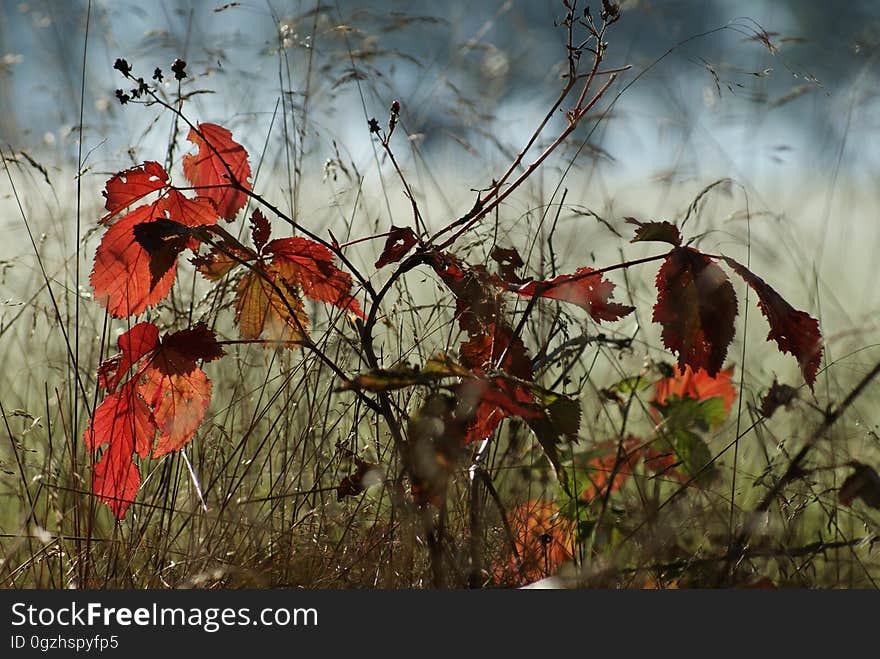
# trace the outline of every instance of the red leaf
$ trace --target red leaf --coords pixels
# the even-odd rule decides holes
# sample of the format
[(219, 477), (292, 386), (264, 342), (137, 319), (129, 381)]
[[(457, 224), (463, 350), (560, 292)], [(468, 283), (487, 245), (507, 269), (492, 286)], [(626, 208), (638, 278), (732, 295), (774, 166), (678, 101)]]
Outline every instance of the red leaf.
[(154, 281), (151, 269), (151, 256), (137, 241), (134, 232), (134, 226), (154, 220), (155, 206), (145, 205), (130, 212), (108, 229), (97, 249), (90, 280), (95, 292), (95, 298), (104, 305), (112, 316), (119, 318), (140, 314), (148, 307), (158, 303), (169, 294), (176, 275), (176, 261), (171, 264), (161, 277)]
[(188, 198), (177, 190), (172, 189), (158, 202), (160, 214), (172, 220), (191, 227), (216, 224), (219, 215), (213, 200), (205, 196), (199, 196), (195, 198)]
[(233, 140), (231, 132), (220, 126), (208, 123), (198, 125), (198, 130), (191, 129), (187, 139), (198, 146), (197, 154), (184, 156), (183, 161), (184, 174), (193, 186), (201, 188), (200, 193), (209, 198), (215, 203), (220, 217), (232, 221), (247, 202), (247, 194), (233, 185), (230, 179), (230, 171), (238, 185), (250, 190), (249, 179), (251, 175), (247, 152), (242, 146)]
[(263, 251), (274, 256), (272, 262), (282, 277), (300, 286), (306, 296), (312, 299), (333, 304), (349, 311), (365, 319), (366, 317), (356, 299), (351, 296), (352, 277), (333, 264), (333, 253), (323, 245), (301, 237), (272, 240)]
[(189, 442), (203, 419), (210, 400), (211, 384), (204, 372), (195, 364), (198, 359), (212, 360), (222, 355), (222, 350), (217, 344), (213, 333), (203, 325), (197, 325), (194, 329), (180, 331), (165, 337), (146, 368), (141, 372), (138, 390), (152, 410), (155, 422), (160, 432), (153, 454), (157, 457), (181, 448)]
[(631, 306), (610, 302), (615, 285), (599, 275), (591, 275), (594, 271), (591, 267), (578, 268), (573, 275), (562, 275), (547, 281), (533, 281), (521, 286), (514, 286), (509, 289), (522, 296), (537, 296), (551, 298), (575, 304), (586, 310), (595, 321), (614, 321), (626, 316), (635, 309)]
[(382, 252), (375, 264), (376, 269), (398, 261), (419, 241), (411, 228), (407, 227), (400, 227), (392, 226)]
[(777, 343), (779, 350), (793, 355), (797, 360), (804, 378), (812, 390), (821, 361), (822, 353), (822, 339), (818, 321), (802, 311), (796, 310), (762, 279), (733, 259), (725, 257), (726, 263), (757, 293), (759, 300), (759, 307), (769, 323), (771, 329), (766, 340), (773, 340)]
[(147, 161), (141, 165), (116, 174), (109, 179), (102, 194), (106, 199), (105, 207), (108, 212), (99, 222), (103, 224), (118, 213), (145, 196), (164, 187), (168, 184), (168, 174), (160, 164), (154, 161)]
[(664, 262), (656, 278), (658, 296), (652, 319), (663, 326), (662, 337), (664, 345), (670, 350), (678, 354), (678, 366), (682, 369), (688, 366), (695, 370), (703, 368), (713, 377), (722, 368), (729, 345), (734, 335), (734, 322), (737, 312), (737, 303), (734, 289), (723, 270), (707, 256), (690, 247), (672, 249)]
[[(210, 397), (211, 385), (204, 373), (196, 364), (197, 360), (212, 361), (224, 354), (212, 331), (202, 323), (166, 336), (160, 343), (156, 326), (147, 321), (136, 325), (118, 339), (121, 354), (104, 362), (99, 370), (99, 380), (110, 392), (95, 412), (84, 434), (87, 449), (96, 450), (104, 444), (110, 445), (95, 466), (93, 477), (93, 489), (100, 499), (108, 503), (117, 517), (121, 519), (136, 493), (140, 480), (137, 466), (132, 461), (133, 452), (144, 458), (151, 453), (157, 430), (161, 432), (152, 455), (158, 456), (180, 448), (190, 440), (203, 418)], [(137, 363), (142, 364), (118, 391), (113, 391), (126, 373)]]
[(87, 448), (93, 451), (106, 444), (110, 445), (93, 468), (93, 490), (100, 500), (108, 504), (116, 517), (122, 519), (135, 496), (140, 482), (139, 470), (133, 459), (133, 452), (144, 458), (149, 454), (156, 428), (146, 403), (133, 386), (126, 385), (118, 392), (108, 395), (97, 409), (84, 433), (84, 441)]
[(135, 325), (128, 331), (118, 337), (117, 344), (121, 353), (104, 361), (99, 367), (98, 372), (99, 385), (106, 390), (111, 393), (115, 390), (122, 378), (134, 364), (146, 355), (157, 348), (159, 344), (159, 329), (151, 322), (142, 322)]
[(268, 221), (259, 209), (254, 209), (250, 219), (252, 238), (256, 250), (261, 253), (271, 234), (271, 227)]

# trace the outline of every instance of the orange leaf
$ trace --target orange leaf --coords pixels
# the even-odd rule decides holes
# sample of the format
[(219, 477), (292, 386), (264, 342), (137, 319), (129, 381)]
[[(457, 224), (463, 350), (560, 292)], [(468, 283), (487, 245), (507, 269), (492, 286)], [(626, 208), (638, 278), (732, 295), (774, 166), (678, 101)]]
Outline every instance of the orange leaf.
[(556, 573), (560, 566), (572, 557), (574, 552), (574, 525), (572, 521), (560, 515), (559, 507), (555, 502), (540, 500), (531, 500), (514, 508), (509, 515), (511, 529), (522, 566), (522, 574), (520, 574), (515, 558), (511, 557), (507, 572), (516, 575), (517, 580), (523, 577), (530, 582)]
[(323, 245), (301, 237), (272, 240), (263, 251), (273, 256), (273, 264), (285, 279), (300, 286), (307, 297), (319, 301), (330, 303), (347, 310), (365, 319), (366, 317), (356, 299), (351, 296), (352, 277), (333, 264), (333, 253)]
[(247, 194), (233, 185), (230, 174), (239, 185), (249, 190), (251, 172), (246, 150), (239, 144), (233, 140), (231, 132), (219, 125), (204, 123), (189, 132), (187, 139), (198, 146), (197, 154), (184, 156), (183, 161), (184, 174), (193, 186), (199, 188), (201, 194), (211, 199), (216, 205), (219, 215), (228, 221), (232, 221), (247, 202)]
[(168, 183), (168, 174), (160, 164), (154, 161), (147, 161), (141, 165), (118, 173), (109, 179), (102, 194), (106, 199), (105, 207), (108, 212), (99, 222), (103, 224), (115, 215), (150, 193), (164, 188)]
[(666, 258), (656, 278), (658, 296), (652, 319), (663, 326), (662, 337), (664, 345), (670, 350), (678, 354), (678, 364), (681, 369), (688, 365), (695, 369), (704, 368), (712, 377), (722, 368), (728, 347), (734, 336), (734, 322), (737, 312), (737, 303), (734, 289), (723, 270), (707, 256), (691, 248), (674, 248)]
[(628, 436), (619, 451), (617, 441), (607, 441), (600, 443), (597, 447), (603, 454), (586, 462), (589, 473), (590, 485), (585, 488), (581, 498), (586, 501), (591, 501), (599, 497), (604, 497), (613, 473), (614, 478), (610, 485), (610, 493), (616, 492), (631, 476), (635, 466), (640, 457), (640, 450), (641, 440), (633, 436)]
[(266, 267), (267, 281), (259, 274), (252, 271), (244, 275), (238, 285), (236, 299), (236, 318), (239, 325), (240, 334), (243, 339), (252, 340), (263, 337), (271, 343), (282, 343), (306, 340), (309, 320), (302, 301), (291, 284), (283, 277), (273, 263)]
[(612, 321), (620, 319), (633, 311), (634, 307), (611, 302), (615, 284), (599, 275), (590, 275), (594, 272), (593, 268), (583, 267), (577, 269), (573, 275), (562, 275), (546, 281), (531, 281), (524, 285), (510, 287), (511, 291), (525, 297), (537, 296), (551, 298), (575, 304), (586, 310), (595, 321)]
[(656, 383), (655, 388), (654, 401), (663, 405), (670, 397), (691, 398), (700, 401), (716, 397), (720, 397), (724, 400), (725, 414), (729, 414), (737, 393), (731, 381), (733, 366), (720, 372), (714, 377), (710, 376), (704, 369), (700, 369), (695, 372), (687, 365), (683, 370), (675, 366), (675, 373), (672, 377), (663, 379)]

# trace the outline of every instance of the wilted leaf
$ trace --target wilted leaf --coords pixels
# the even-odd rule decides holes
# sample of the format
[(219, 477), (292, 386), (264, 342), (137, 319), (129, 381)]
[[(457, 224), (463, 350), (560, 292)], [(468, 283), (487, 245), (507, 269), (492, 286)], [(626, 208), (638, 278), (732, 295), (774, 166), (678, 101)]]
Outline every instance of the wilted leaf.
[(734, 335), (734, 322), (737, 312), (737, 303), (734, 289), (723, 270), (707, 256), (691, 248), (675, 248), (667, 257), (656, 278), (658, 296), (652, 319), (663, 326), (662, 337), (664, 345), (678, 355), (678, 365), (682, 370), (689, 365), (693, 370), (704, 369), (714, 377), (722, 367), (731, 341)]
[(503, 280), (508, 283), (518, 285), (525, 283), (525, 281), (516, 271), (524, 266), (524, 262), (517, 250), (514, 248), (502, 248), (495, 245), (490, 252), (490, 258), (499, 264), (500, 275)]
[(818, 321), (802, 311), (796, 310), (762, 279), (733, 259), (725, 257), (726, 262), (758, 295), (760, 308), (771, 327), (767, 339), (776, 341), (780, 351), (792, 354), (797, 360), (805, 380), (812, 390), (822, 357), (822, 339)]
[(573, 275), (562, 275), (546, 281), (533, 281), (521, 286), (511, 286), (510, 291), (526, 297), (537, 296), (551, 298), (575, 304), (586, 310), (595, 321), (612, 321), (620, 319), (633, 311), (634, 307), (611, 302), (615, 285), (610, 281), (597, 274), (593, 275), (595, 271), (591, 268), (578, 268)]
[(798, 395), (797, 389), (787, 385), (778, 383), (775, 377), (772, 385), (761, 401), (761, 405), (760, 410), (762, 415), (767, 418), (771, 417), (779, 407), (789, 407), (793, 400), (797, 399)]
[(252, 240), (255, 247), (258, 253), (262, 252), (271, 235), (271, 227), (268, 221), (259, 209), (254, 209), (250, 219)]
[(846, 479), (839, 489), (838, 498), (841, 504), (850, 506), (855, 498), (859, 498), (870, 507), (880, 510), (880, 475), (871, 467), (856, 461), (852, 461), (848, 463), (855, 471)]
[(667, 221), (642, 222), (632, 217), (627, 217), (626, 222), (637, 226), (635, 234), (633, 238), (630, 242), (634, 243), (645, 241), (650, 241), (665, 242), (677, 247), (681, 245), (682, 239), (679, 229), (673, 224)]
[(411, 228), (407, 227), (400, 227), (392, 226), (381, 254), (375, 265), (377, 269), (398, 261), (419, 241)]

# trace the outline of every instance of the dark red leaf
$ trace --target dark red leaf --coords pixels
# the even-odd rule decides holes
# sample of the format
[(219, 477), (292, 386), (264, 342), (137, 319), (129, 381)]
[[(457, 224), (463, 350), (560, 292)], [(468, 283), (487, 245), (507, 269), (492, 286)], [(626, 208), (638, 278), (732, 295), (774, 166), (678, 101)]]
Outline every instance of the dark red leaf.
[(518, 252), (515, 248), (502, 248), (495, 245), (490, 252), (490, 256), (499, 266), (500, 276), (506, 283), (518, 285), (525, 283), (526, 280), (521, 277), (516, 271), (524, 266), (524, 262)]
[(775, 378), (769, 390), (761, 400), (761, 405), (760, 410), (762, 415), (768, 418), (772, 416), (779, 407), (790, 407), (792, 401), (798, 397), (797, 389), (787, 385), (778, 383)]
[(854, 470), (841, 486), (837, 497), (842, 505), (850, 506), (855, 498), (860, 498), (868, 505), (880, 511), (880, 475), (871, 467), (856, 461), (852, 461), (848, 463)]
[(400, 227), (392, 226), (382, 252), (375, 264), (376, 269), (398, 261), (419, 241), (411, 228), (407, 227)]
[(726, 263), (758, 294), (760, 308), (771, 327), (767, 339), (776, 341), (780, 351), (792, 354), (797, 360), (805, 380), (812, 390), (821, 361), (822, 353), (822, 339), (818, 321), (802, 311), (796, 310), (762, 279), (733, 259), (725, 257)]
[(312, 299), (333, 304), (365, 319), (366, 317), (356, 299), (351, 295), (352, 277), (335, 266), (333, 262), (333, 253), (323, 245), (301, 237), (272, 240), (263, 251), (273, 256), (272, 263), (284, 279), (299, 285), (306, 296)]
[(264, 247), (268, 241), (271, 234), (271, 227), (268, 221), (259, 209), (254, 209), (250, 219), (252, 238), (255, 247), (258, 252), (262, 253)]
[(595, 272), (591, 267), (578, 268), (573, 275), (561, 275), (551, 280), (530, 282), (522, 286), (512, 286), (509, 290), (525, 297), (536, 296), (551, 298), (575, 304), (586, 310), (595, 321), (612, 321), (620, 319), (633, 311), (634, 307), (611, 302), (615, 285), (598, 274), (590, 274)]
[(713, 378), (723, 366), (728, 347), (734, 336), (734, 322), (737, 312), (737, 303), (734, 289), (723, 270), (707, 256), (690, 247), (672, 249), (664, 262), (656, 278), (658, 296), (652, 319), (663, 326), (662, 337), (665, 346), (678, 355), (678, 367), (683, 370), (689, 365), (693, 370), (705, 369)]

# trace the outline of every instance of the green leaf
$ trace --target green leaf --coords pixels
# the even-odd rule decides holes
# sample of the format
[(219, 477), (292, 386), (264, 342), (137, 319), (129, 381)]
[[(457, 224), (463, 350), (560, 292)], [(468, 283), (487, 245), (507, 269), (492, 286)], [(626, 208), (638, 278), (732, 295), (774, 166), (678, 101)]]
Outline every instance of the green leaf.
[(645, 378), (641, 376), (633, 376), (622, 379), (613, 385), (609, 388), (623, 394), (628, 395), (644, 389), (650, 386), (650, 382)]
[(697, 434), (686, 430), (676, 430), (668, 435), (675, 453), (689, 475), (694, 476), (711, 461), (712, 457), (709, 447)]

